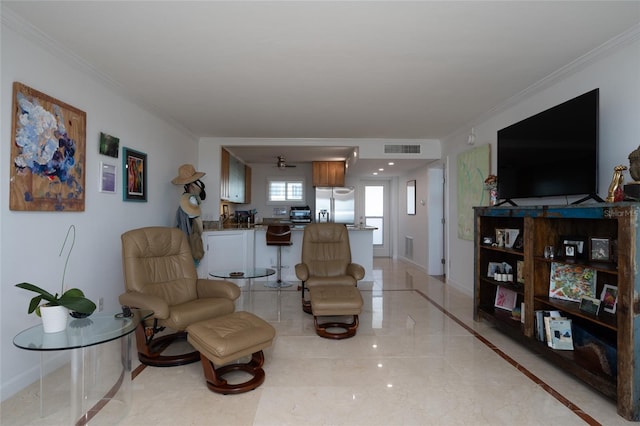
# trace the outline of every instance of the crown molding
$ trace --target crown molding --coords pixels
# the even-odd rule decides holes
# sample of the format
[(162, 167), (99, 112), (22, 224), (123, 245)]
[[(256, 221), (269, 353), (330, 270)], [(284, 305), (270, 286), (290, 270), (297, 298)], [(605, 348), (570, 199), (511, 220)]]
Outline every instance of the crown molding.
[(555, 71), (511, 97), (502, 103), (490, 109), (484, 113), (460, 127), (442, 139), (444, 141), (463, 135), (468, 135), (470, 128), (476, 127), (493, 116), (506, 110), (532, 95), (550, 87), (570, 75), (575, 73), (596, 62), (618, 51), (627, 46), (640, 40), (640, 24), (637, 24), (627, 30), (566, 65)]
[(103, 86), (164, 121), (171, 126), (174, 127), (195, 141), (200, 138), (180, 123), (171, 118), (164, 116), (154, 105), (143, 102), (133, 96), (118, 82), (105, 73), (100, 71), (90, 63), (61, 44), (21, 17), (0, 1), (0, 20), (3, 29), (6, 28), (12, 31), (57, 57), (62, 58), (73, 66), (77, 70), (91, 77)]

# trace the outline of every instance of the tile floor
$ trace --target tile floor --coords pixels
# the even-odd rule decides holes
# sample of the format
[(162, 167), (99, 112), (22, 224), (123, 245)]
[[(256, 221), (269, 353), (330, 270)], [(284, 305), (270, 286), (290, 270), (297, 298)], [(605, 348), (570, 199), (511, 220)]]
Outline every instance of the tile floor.
[[(301, 312), (300, 295), (295, 286), (278, 291), (259, 284), (245, 285), (237, 309), (252, 311), (275, 326), (277, 333), (273, 346), (265, 351), (266, 381), (260, 388), (246, 394), (225, 396), (212, 393), (206, 388), (199, 363), (173, 368), (144, 368), (133, 381), (133, 407), (119, 424), (126, 425), (510, 425), (538, 425), (631, 424), (616, 414), (615, 404), (496, 331), (486, 323), (472, 321), (472, 299), (409, 264), (389, 259), (374, 259), (374, 281), (360, 283), (364, 304), (357, 336), (337, 342), (315, 336), (312, 317)], [(38, 388), (30, 387), (1, 405), (0, 424), (56, 424), (56, 418), (38, 418)], [(107, 406), (89, 424), (114, 424)]]

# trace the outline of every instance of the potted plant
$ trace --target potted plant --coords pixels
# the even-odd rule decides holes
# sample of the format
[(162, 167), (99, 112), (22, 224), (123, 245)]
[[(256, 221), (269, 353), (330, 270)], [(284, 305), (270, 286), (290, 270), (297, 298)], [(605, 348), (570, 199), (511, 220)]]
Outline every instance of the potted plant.
[(79, 289), (75, 288), (64, 290), (64, 279), (68, 262), (75, 240), (75, 226), (71, 225), (68, 231), (59, 255), (61, 255), (71, 230), (73, 230), (73, 241), (66, 260), (61, 285), (61, 294), (56, 293), (52, 294), (38, 286), (25, 282), (17, 284), (15, 286), (38, 294), (31, 299), (29, 306), (28, 311), (29, 315), (34, 312), (43, 319), (44, 332), (49, 333), (59, 332), (66, 328), (67, 314), (70, 310), (73, 317), (85, 317), (90, 315), (95, 311), (96, 307), (95, 303), (85, 297), (83, 292)]

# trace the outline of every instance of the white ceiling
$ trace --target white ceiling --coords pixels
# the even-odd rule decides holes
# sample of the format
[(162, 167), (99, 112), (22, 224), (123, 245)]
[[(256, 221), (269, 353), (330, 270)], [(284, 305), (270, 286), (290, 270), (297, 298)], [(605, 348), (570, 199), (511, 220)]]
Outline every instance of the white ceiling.
[[(540, 80), (640, 22), (640, 2), (526, 1), (418, 1), (338, 1), (230, 2), (208, 1), (2, 1), (2, 10), (33, 24), (45, 35), (135, 100), (191, 132), (194, 136), (277, 138), (443, 138)], [(270, 162), (282, 152), (255, 150), (250, 162)], [(307, 147), (301, 152), (287, 146), (287, 161), (311, 161)]]

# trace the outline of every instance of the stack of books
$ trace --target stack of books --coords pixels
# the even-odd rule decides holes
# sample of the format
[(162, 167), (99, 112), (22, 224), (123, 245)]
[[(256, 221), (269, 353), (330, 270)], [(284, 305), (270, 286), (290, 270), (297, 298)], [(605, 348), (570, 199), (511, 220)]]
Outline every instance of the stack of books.
[(546, 342), (550, 348), (558, 350), (574, 350), (573, 342), (572, 323), (571, 319), (564, 317), (560, 311), (554, 310), (539, 310), (535, 312), (536, 326), (536, 337), (539, 341)]

